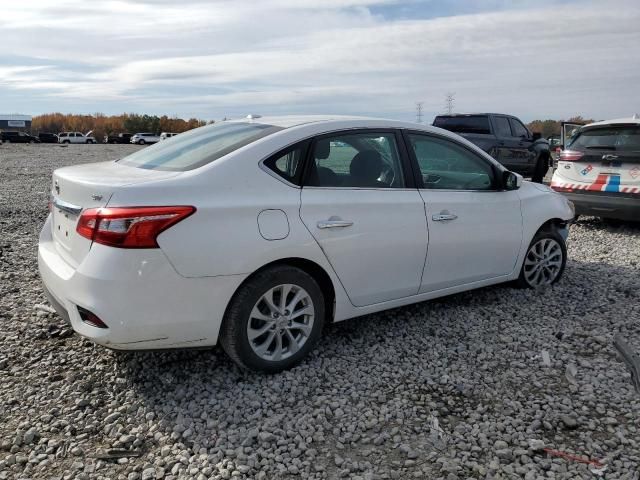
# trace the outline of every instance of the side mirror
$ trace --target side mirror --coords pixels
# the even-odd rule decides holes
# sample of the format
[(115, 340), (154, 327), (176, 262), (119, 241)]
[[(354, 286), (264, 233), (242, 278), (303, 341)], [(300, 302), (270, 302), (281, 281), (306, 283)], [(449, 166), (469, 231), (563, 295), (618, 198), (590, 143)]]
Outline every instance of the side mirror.
[(532, 136), (532, 140), (534, 141), (538, 140), (542, 138), (542, 136), (541, 132), (533, 132)]
[(509, 191), (516, 190), (520, 188), (522, 184), (523, 178), (522, 176), (516, 173), (509, 171), (504, 171), (503, 174), (503, 186), (505, 190)]

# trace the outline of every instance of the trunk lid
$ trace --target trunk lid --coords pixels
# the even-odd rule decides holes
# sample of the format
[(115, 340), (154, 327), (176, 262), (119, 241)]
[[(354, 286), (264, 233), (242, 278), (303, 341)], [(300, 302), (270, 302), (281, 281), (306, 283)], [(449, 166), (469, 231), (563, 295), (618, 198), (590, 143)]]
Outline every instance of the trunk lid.
[(149, 170), (122, 165), (115, 162), (102, 162), (61, 168), (53, 172), (51, 195), (52, 232), (54, 243), (58, 252), (64, 259), (68, 263), (75, 268), (80, 264), (90, 250), (92, 242), (76, 233), (76, 226), (82, 210), (89, 208), (103, 207), (107, 205), (114, 192), (123, 187), (146, 182), (162, 180), (178, 176), (180, 172), (173, 172)]

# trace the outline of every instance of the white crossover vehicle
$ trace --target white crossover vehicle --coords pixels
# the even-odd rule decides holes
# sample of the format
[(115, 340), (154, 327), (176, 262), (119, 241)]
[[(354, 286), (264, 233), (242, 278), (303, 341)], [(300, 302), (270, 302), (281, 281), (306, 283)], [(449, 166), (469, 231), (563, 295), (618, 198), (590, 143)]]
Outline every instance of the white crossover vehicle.
[(162, 138), (160, 136), (154, 133), (135, 133), (130, 139), (130, 143), (139, 144), (139, 145), (152, 144), (159, 142)]
[(325, 324), (501, 282), (514, 281), (525, 287), (538, 287), (557, 282), (565, 268), (567, 224), (573, 217), (572, 203), (545, 186), (522, 181), (473, 144), (452, 133), (433, 127), (387, 120), (337, 117), (255, 117), (240, 121), (228, 121), (198, 128), (117, 161), (60, 168), (53, 173), (51, 211), (39, 239), (39, 271), (53, 304), (79, 334), (107, 347), (124, 350), (211, 346), (219, 342), (235, 361), (246, 368), (274, 372), (296, 365), (313, 347)]
[(561, 192), (575, 204), (577, 214), (591, 215), (618, 220), (640, 221), (640, 116), (599, 122), (580, 127), (560, 154), (558, 164), (552, 179), (551, 186), (554, 190)]

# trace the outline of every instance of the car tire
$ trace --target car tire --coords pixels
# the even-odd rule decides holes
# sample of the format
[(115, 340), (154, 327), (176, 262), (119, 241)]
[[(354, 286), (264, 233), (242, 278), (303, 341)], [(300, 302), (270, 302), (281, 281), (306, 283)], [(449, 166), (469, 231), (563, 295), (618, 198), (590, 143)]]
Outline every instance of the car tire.
[(145, 140), (141, 139), (136, 142), (140, 145), (144, 145), (146, 143)]
[(10, 144), (11, 142), (11, 140), (7, 139), (8, 140), (4, 140), (3, 143)]
[[(244, 369), (269, 373), (276, 373), (290, 368), (298, 364), (313, 348), (319, 339), (324, 326), (325, 316), (325, 304), (323, 294), (317, 282), (310, 275), (295, 267), (283, 265), (269, 268), (256, 274), (238, 289), (227, 308), (220, 331), (220, 341), (224, 350), (231, 359)], [(281, 300), (284, 291), (285, 301)]]
[(536, 289), (548, 286), (557, 282), (561, 277), (564, 271), (566, 265), (567, 253), (566, 244), (563, 237), (552, 227), (538, 231), (528, 247), (521, 269), (517, 284), (520, 288), (531, 288)]
[(61, 143), (66, 144), (70, 144), (70, 141), (69, 140), (65, 140)]

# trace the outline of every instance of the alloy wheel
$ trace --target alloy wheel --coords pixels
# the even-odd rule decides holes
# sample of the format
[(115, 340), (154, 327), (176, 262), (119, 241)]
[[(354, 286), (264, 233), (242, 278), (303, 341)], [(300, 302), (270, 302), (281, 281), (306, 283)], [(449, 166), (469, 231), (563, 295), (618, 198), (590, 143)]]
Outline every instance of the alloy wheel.
[(251, 311), (247, 325), (247, 334), (250, 346), (255, 354), (263, 360), (278, 361), (286, 359), (293, 355), (305, 344), (312, 332), (315, 316), (315, 311), (312, 299), (309, 293), (300, 286), (292, 284), (283, 284), (270, 289), (260, 297)]
[(524, 278), (529, 285), (536, 288), (549, 285), (555, 281), (561, 271), (563, 262), (563, 252), (559, 243), (554, 238), (544, 238), (539, 240), (530, 247), (524, 262)]

